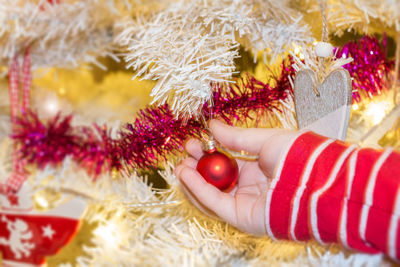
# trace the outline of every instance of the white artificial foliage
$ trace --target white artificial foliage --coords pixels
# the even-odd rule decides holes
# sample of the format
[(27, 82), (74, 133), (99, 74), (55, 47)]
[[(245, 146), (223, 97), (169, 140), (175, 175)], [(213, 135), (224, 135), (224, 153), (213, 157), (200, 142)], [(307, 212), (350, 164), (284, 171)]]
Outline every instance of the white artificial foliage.
[(296, 72), (302, 69), (309, 69), (313, 71), (317, 75), (322, 78), (326, 77), (332, 72), (337, 69), (339, 69), (343, 66), (353, 61), (352, 57), (343, 58), (343, 57), (338, 58), (334, 55), (328, 58), (322, 58), (317, 56), (315, 51), (315, 47), (313, 45), (309, 45), (298, 49), (299, 50), (298, 54), (292, 51), (289, 52), (293, 58), (294, 62), (293, 67), (296, 71)]
[[(139, 206), (129, 212), (125, 205), (116, 205), (118, 202), (107, 202), (111, 199), (121, 199), (121, 195), (138, 202), (155, 201), (160, 201), (160, 196), (156, 196), (154, 190), (144, 181), (133, 175), (131, 180), (124, 182), (119, 186), (110, 187), (109, 192), (113, 191), (117, 195), (113, 198), (106, 197), (103, 205), (92, 206), (85, 216), (87, 220), (96, 222), (98, 225), (91, 240), (94, 245), (85, 247), (86, 256), (78, 257), (76, 266), (264, 266), (268, 265), (277, 266), (381, 266), (387, 265), (382, 256), (373, 256), (365, 254), (348, 254), (344, 251), (332, 253), (330, 248), (324, 248), (312, 242), (308, 243), (278, 242), (273, 241), (267, 237), (256, 238), (235, 229), (220, 221), (207, 217), (199, 212), (185, 197), (173, 173), (172, 165), (168, 164), (167, 168), (161, 174), (171, 187), (161, 194), (162, 200), (175, 199), (179, 202), (174, 205), (165, 205), (157, 207)], [(76, 173), (72, 169), (71, 174), (77, 179)]]
[(73, 163), (70, 158), (66, 158), (63, 162), (61, 166), (56, 168), (48, 166), (43, 169), (38, 171), (29, 178), (33, 187), (39, 190), (45, 189), (57, 191), (66, 194), (81, 196), (86, 199), (89, 203), (98, 204), (108, 204), (111, 210), (120, 207), (124, 207), (127, 209), (149, 205), (156, 206), (158, 202), (165, 202), (169, 200), (168, 194), (169, 190), (164, 190), (161, 195), (158, 191), (160, 198), (156, 197), (156, 193), (152, 188), (146, 184), (146, 179), (133, 174), (128, 177), (113, 179), (110, 175), (106, 174), (100, 176), (94, 181), (92, 176), (88, 175), (85, 170)]
[(233, 1), (224, 0), (220, 1), (194, 0), (196, 1), (182, 1), (168, 5), (166, 9), (149, 18), (140, 18), (135, 21), (127, 20), (119, 25), (123, 29), (115, 41), (126, 46), (127, 50), (125, 58), (128, 63), (127, 67), (135, 69), (136, 75), (146, 79), (157, 80), (157, 84), (153, 89), (151, 94), (159, 105), (169, 103), (172, 110), (179, 116), (197, 116), (201, 110), (202, 105), (211, 99), (213, 83), (230, 83), (232, 75), (235, 71), (234, 59), (238, 56), (238, 49), (240, 44), (253, 51), (256, 58), (258, 51), (263, 51), (265, 62), (269, 55), (271, 62), (294, 45), (302, 46), (313, 40), (310, 35), (308, 27), (300, 24), (301, 16), (294, 11), (289, 9), (286, 2), (264, 1), (260, 0), (246, 1), (237, 0)]
[[(231, 82), (231, 77), (235, 70), (234, 63), (239, 44), (253, 51), (256, 57), (258, 52), (263, 52), (265, 62), (275, 60), (278, 56), (295, 47), (303, 47), (306, 60), (305, 66), (318, 71), (318, 62), (305, 45), (312, 41), (308, 28), (301, 24), (301, 17), (288, 8), (288, 1), (257, 0), (243, 1), (215, 1), (199, 0), (174, 3), (164, 6), (161, 13), (134, 22), (128, 19), (118, 25), (119, 29), (113, 28), (119, 6), (112, 0), (61, 1), (61, 4), (51, 5), (43, 0), (39, 0), (45, 7), (46, 12), (40, 9), (37, 1), (0, 0), (0, 64), (6, 66), (15, 52), (21, 53), (30, 43), (34, 66), (76, 66), (81, 62), (96, 62), (97, 56), (110, 54), (114, 40), (127, 47), (126, 59), (142, 78), (158, 80), (158, 84), (153, 91), (154, 100), (160, 103), (169, 102), (177, 115), (197, 115), (203, 103), (210, 100), (212, 82)], [(33, 172), (29, 180), (36, 191), (49, 190), (60, 192), (64, 197), (50, 204), (57, 205), (70, 196), (78, 196), (87, 200), (90, 205), (84, 219), (98, 224), (93, 234), (93, 246), (85, 248), (86, 255), (77, 259), (77, 266), (322, 266), (390, 266), (381, 255), (351, 254), (343, 250), (334, 253), (314, 243), (276, 242), (267, 237), (256, 238), (239, 231), (223, 222), (208, 217), (199, 212), (188, 200), (173, 173), (173, 164), (168, 164), (161, 174), (168, 185), (168, 189), (154, 189), (146, 179), (134, 173), (126, 177), (113, 177), (107, 174), (100, 175), (96, 181), (68, 158), (58, 168), (50, 167)], [(282, 102), (281, 112), (273, 114), (284, 128), (295, 129), (294, 100), (290, 97)], [(0, 175), (5, 179), (11, 171), (11, 152), (12, 142), (6, 138), (0, 145)], [(88, 124), (95, 117), (99, 117), (98, 123), (113, 121), (107, 111), (88, 107), (78, 118), (78, 124)], [(328, 71), (347, 63), (344, 59), (328, 65)], [(96, 233), (104, 230), (110, 231), (113, 242)], [(10, 125), (5, 121), (4, 127), (0, 123), (0, 131), (10, 132)], [(132, 6), (134, 2), (123, 0), (123, 5)], [(60, 109), (67, 110), (65, 103), (60, 103)], [(116, 38), (113, 34), (117, 31), (122, 33)], [(297, 57), (297, 67), (303, 65)], [(378, 11), (371, 10), (366, 17)], [(112, 128), (118, 129), (118, 121)]]
[[(76, 266), (221, 266), (358, 266), (384, 266), (389, 265), (382, 256), (373, 256), (365, 254), (350, 254), (344, 251), (334, 252), (328, 247), (322, 247), (313, 242), (299, 243), (282, 241), (276, 242), (267, 237), (257, 238), (237, 230), (223, 222), (208, 217), (195, 208), (185, 196), (179, 183), (174, 174), (174, 164), (168, 163), (160, 173), (168, 185), (167, 189), (154, 189), (147, 179), (134, 173), (126, 177), (112, 177), (107, 174), (100, 175), (96, 181), (68, 157), (59, 167), (47, 167), (32, 173), (28, 180), (37, 194), (45, 190), (60, 192), (62, 196), (58, 201), (52, 201), (52, 206), (61, 204), (72, 196), (77, 196), (87, 200), (89, 206), (85, 214), (84, 220), (97, 223), (92, 235), (91, 246), (85, 246), (85, 256), (78, 257)], [(12, 143), (10, 139), (4, 139), (1, 145), (0, 161), (2, 177), (7, 177), (11, 169), (11, 153)], [(291, 99), (285, 101), (287, 112), (291, 110)]]
[(297, 130), (297, 124), (295, 116), (294, 100), (292, 95), (288, 92), (287, 97), (287, 98), (283, 100), (279, 100), (280, 104), (281, 104), (280, 109), (280, 111), (274, 109), (273, 112), (282, 127), (282, 128), (290, 130)]
[(111, 5), (116, 1), (106, 0), (62, 1), (58, 3), (51, 4), (46, 0), (33, 1), (27, 0), (0, 0), (0, 64), (8, 67), (8, 61), (17, 53), (21, 56), (27, 47), (30, 47), (32, 58), (33, 67), (77, 67), (79, 63), (85, 62), (100, 65), (96, 57), (112, 55), (113, 41), (113, 25), (118, 15), (116, 9)]
[(330, 26), (336, 33), (341, 34), (345, 28), (347, 30), (357, 29), (364, 32), (368, 32), (371, 20), (378, 20), (388, 27), (392, 27), (398, 32), (400, 32), (400, 0), (382, 0), (378, 1), (364, 0), (328, 0), (328, 19)]
[(129, 53), (125, 58), (129, 63), (128, 67), (132, 67), (137, 71), (136, 76), (141, 76), (145, 79), (153, 79), (158, 81), (151, 94), (158, 103), (163, 104), (171, 99), (171, 108), (177, 112), (190, 116), (199, 111), (204, 102), (210, 99), (211, 95), (210, 84), (216, 82), (224, 82), (229, 80), (234, 70), (234, 58), (238, 56), (236, 50), (237, 46), (232, 43), (230, 34), (213, 35), (205, 33), (202, 24), (189, 25), (190, 13), (182, 14), (186, 18), (181, 18), (177, 15), (176, 19), (171, 18), (172, 14), (161, 14), (152, 22), (144, 22), (135, 34), (135, 38), (131, 40), (128, 47)]

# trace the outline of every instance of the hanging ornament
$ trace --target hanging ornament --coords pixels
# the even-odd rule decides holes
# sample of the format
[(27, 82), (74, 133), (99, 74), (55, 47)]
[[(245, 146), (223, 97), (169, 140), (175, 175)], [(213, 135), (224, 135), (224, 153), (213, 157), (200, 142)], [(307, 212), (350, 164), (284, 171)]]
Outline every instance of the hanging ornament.
[(204, 143), (204, 149), (205, 154), (199, 160), (196, 168), (206, 181), (221, 190), (227, 189), (235, 185), (238, 177), (238, 166), (236, 160), (230, 156), (217, 150), (215, 141), (209, 140)]
[[(349, 120), (352, 101), (352, 88), (350, 74), (344, 69), (338, 69), (329, 74), (321, 84), (316, 81), (314, 72), (310, 70), (306, 69), (300, 71), (296, 74), (294, 94), (296, 115), (299, 129), (308, 129), (327, 137), (344, 140), (346, 136)], [(318, 93), (314, 92), (316, 87)]]
[(45, 257), (55, 254), (71, 240), (76, 233), (79, 226), (81, 216), (85, 208), (85, 202), (78, 198), (74, 198), (52, 210), (45, 212), (40, 212), (33, 210), (32, 193), (29, 186), (26, 182), (19, 192), (11, 199), (4, 195), (0, 195), (0, 250), (2, 254), (2, 262), (3, 266), (18, 266), (22, 267), (45, 266)]
[[(314, 52), (317, 57), (316, 60), (317, 69), (314, 71), (310, 69), (305, 69), (299, 70), (296, 74), (294, 85), (294, 98), (296, 115), (298, 128), (311, 130), (324, 136), (340, 140), (344, 140), (346, 136), (350, 115), (352, 100), (352, 85), (350, 76), (347, 70), (340, 68), (340, 64), (332, 64), (333, 46), (328, 42), (328, 37), (327, 18), (325, 13), (326, 5), (326, 0), (318, 1), (320, 7), (322, 19), (322, 41), (316, 44)], [(332, 69), (328, 65), (337, 67)]]

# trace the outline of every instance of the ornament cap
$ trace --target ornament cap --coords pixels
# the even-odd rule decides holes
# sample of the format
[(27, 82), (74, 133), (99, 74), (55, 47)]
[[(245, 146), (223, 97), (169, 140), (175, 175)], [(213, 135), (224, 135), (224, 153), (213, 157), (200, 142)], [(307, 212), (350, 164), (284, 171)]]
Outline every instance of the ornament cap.
[(215, 151), (216, 151), (217, 146), (215, 140), (211, 139), (212, 140), (207, 140), (203, 142), (203, 150), (207, 153), (211, 153)]

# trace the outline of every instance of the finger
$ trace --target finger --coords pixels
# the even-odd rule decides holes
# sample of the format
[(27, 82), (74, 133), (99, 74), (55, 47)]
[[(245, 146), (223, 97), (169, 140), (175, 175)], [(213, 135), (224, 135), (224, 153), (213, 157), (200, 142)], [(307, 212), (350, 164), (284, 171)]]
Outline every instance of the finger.
[(246, 151), (252, 154), (259, 154), (259, 153), (264, 142), (273, 136), (282, 133), (282, 134), (287, 132), (287, 130), (279, 129), (255, 128), (249, 128), (247, 129), (229, 126), (217, 120), (212, 120), (210, 123), (210, 128), (213, 135), (222, 145), (230, 149), (237, 151)]
[(185, 159), (180, 163), (180, 165), (184, 165), (195, 169), (197, 165), (197, 162), (199, 162), (195, 159), (191, 157), (189, 157)]
[(175, 168), (174, 172), (176, 176), (177, 177), (179, 178), (180, 171), (185, 167), (189, 167), (195, 169), (197, 165), (197, 160), (193, 159), (195, 158), (188, 157), (180, 162)]
[(236, 225), (235, 202), (234, 197), (229, 194), (222, 192), (212, 185), (206, 182), (202, 176), (194, 169), (183, 165), (183, 166), (179, 171), (178, 176), (180, 179), (201, 204), (207, 208), (211, 210), (216, 214), (222, 219), (233, 225)]
[(218, 219), (218, 217), (214, 212), (207, 208), (203, 205), (200, 202), (194, 195), (186, 186), (184, 183), (181, 183), (182, 189), (185, 194), (188, 198), (191, 203), (195, 206), (203, 213), (214, 219)]
[[(218, 216), (215, 213), (204, 206), (200, 203), (200, 202), (194, 195), (186, 186), (184, 183), (181, 183), (183, 191), (190, 201), (193, 204), (202, 212), (210, 217), (214, 218), (215, 220)], [(192, 158), (188, 158), (184, 160), (177, 166), (176, 165), (175, 172), (176, 176), (179, 177), (180, 172), (184, 167), (193, 165), (197, 161)]]
[(201, 143), (199, 140), (192, 138), (186, 142), (185, 147), (186, 151), (197, 160), (203, 155), (203, 151), (201, 147)]

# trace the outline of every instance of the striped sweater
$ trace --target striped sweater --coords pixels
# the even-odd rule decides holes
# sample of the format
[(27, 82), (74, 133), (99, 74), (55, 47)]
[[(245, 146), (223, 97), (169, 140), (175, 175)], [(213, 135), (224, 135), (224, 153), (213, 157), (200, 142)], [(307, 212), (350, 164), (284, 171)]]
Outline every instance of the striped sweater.
[(391, 149), (377, 150), (366, 148), (361, 148), (323, 137), (310, 132), (306, 132), (299, 135), (284, 153), (282, 161), (275, 171), (275, 178), (271, 181), (266, 200), (266, 229), (269, 236), (274, 239), (289, 239), (299, 241), (304, 241), (313, 238), (322, 244), (337, 242), (348, 248), (369, 253), (384, 253), (394, 259), (400, 259), (400, 153), (396, 152)]

